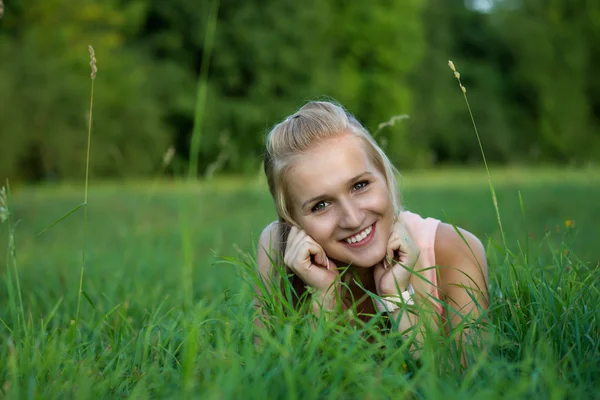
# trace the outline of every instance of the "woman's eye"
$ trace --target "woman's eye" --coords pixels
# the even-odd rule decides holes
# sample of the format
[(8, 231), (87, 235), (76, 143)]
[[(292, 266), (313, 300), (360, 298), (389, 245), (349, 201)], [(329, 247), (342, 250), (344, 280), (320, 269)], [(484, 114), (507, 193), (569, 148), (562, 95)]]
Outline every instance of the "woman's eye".
[(353, 186), (353, 190), (359, 190), (363, 189), (368, 185), (368, 181), (362, 181)]
[(320, 201), (312, 207), (311, 211), (314, 212), (319, 211), (323, 209), (327, 206), (327, 202), (323, 201)]

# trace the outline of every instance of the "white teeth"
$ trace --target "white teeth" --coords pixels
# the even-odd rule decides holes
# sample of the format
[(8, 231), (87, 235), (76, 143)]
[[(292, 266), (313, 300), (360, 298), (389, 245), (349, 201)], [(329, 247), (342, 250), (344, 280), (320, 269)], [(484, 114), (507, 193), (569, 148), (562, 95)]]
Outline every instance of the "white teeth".
[(346, 242), (351, 244), (359, 242), (363, 240), (370, 234), (372, 230), (372, 226), (370, 226), (358, 234), (344, 240), (346, 241)]

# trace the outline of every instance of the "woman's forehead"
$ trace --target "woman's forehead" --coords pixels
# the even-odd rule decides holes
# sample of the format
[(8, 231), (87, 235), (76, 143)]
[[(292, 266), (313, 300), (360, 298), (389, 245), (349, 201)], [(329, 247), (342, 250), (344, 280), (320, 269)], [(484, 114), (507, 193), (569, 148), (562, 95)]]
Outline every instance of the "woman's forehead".
[(288, 176), (288, 184), (294, 197), (308, 197), (319, 195), (346, 185), (349, 180), (365, 172), (375, 173), (374, 168), (365, 150), (365, 146), (360, 138), (352, 135), (344, 135), (339, 137), (328, 139), (320, 143), (296, 158), (293, 163)]

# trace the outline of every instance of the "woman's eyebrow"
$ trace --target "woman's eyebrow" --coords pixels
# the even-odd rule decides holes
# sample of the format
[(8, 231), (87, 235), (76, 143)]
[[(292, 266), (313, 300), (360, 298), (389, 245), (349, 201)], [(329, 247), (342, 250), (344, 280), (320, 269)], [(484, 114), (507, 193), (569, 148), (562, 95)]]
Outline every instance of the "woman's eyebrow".
[(356, 176), (355, 177), (348, 180), (348, 184), (350, 184), (364, 177), (372, 175), (372, 173), (368, 171), (366, 171)]
[[(347, 181), (348, 184), (351, 184), (364, 177), (372, 175), (372, 173), (367, 171), (365, 171)], [(321, 200), (327, 197), (327, 196), (323, 194), (324, 195), (319, 195), (308, 200), (303, 203), (301, 207), (303, 209), (309, 204), (315, 201), (320, 200)]]

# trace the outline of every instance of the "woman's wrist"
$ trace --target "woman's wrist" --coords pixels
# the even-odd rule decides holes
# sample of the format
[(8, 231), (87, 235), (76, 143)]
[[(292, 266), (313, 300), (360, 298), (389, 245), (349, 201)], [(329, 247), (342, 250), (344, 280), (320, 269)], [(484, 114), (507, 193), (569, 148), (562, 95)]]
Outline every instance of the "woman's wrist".
[(314, 303), (321, 309), (332, 311), (336, 310), (338, 303), (341, 303), (341, 285), (337, 282), (324, 289), (320, 289), (312, 288), (311, 292)]
[(393, 287), (387, 288), (382, 287), (379, 291), (378, 295), (382, 297), (392, 297), (397, 296), (402, 293), (408, 291), (410, 286), (410, 290), (414, 291), (414, 289), (408, 280), (405, 282), (396, 282)]
[(381, 312), (387, 312), (391, 313), (397, 310), (403, 306), (407, 305), (411, 306), (415, 304), (414, 301), (415, 293), (414, 289), (410, 283), (407, 283), (404, 287), (404, 291), (399, 285), (400, 292), (397, 291), (396, 293), (391, 295), (381, 294), (379, 299), (377, 299), (375, 304), (378, 311)]

